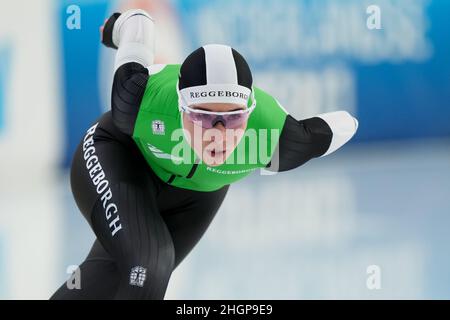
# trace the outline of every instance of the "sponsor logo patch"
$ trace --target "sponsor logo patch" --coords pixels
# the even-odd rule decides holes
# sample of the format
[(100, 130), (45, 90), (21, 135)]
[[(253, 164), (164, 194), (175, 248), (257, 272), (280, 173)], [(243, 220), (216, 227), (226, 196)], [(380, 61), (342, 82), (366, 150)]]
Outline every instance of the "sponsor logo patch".
[(160, 135), (164, 135), (165, 133), (165, 126), (164, 121), (158, 120), (153, 120), (152, 123), (152, 128), (153, 134)]
[(143, 287), (146, 279), (147, 273), (147, 269), (143, 267), (139, 266), (138, 266), (131, 268), (130, 277), (130, 285), (135, 286)]

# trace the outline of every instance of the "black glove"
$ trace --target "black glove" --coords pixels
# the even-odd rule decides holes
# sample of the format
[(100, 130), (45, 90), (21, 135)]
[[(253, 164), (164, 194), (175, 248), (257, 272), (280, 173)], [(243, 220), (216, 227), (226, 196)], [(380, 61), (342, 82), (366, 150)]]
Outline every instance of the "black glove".
[(102, 43), (107, 47), (118, 49), (118, 47), (113, 43), (113, 39), (112, 39), (114, 24), (121, 14), (117, 12), (110, 16), (110, 17), (107, 21), (104, 27), (103, 32), (102, 39)]

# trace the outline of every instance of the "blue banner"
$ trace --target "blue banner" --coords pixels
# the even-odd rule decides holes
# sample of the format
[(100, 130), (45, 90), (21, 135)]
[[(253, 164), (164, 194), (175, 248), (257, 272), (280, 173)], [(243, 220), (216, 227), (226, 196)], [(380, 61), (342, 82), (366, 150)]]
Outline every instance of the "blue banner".
[[(258, 84), (258, 74), (273, 74), (274, 80), (264, 81), (272, 91), (279, 92), (281, 101), (289, 111), (299, 116), (341, 109), (347, 110), (357, 115), (360, 124), (358, 132), (353, 141), (366, 141), (450, 136), (450, 21), (450, 1), (431, 1), (376, 1), (380, 13), (381, 29), (369, 29), (366, 22), (372, 18), (370, 6), (374, 1), (346, 0), (301, 1), (297, 0), (255, 0), (241, 1), (235, 0), (185, 1), (178, 0), (178, 4), (186, 38), (191, 40), (191, 50), (209, 42), (216, 42), (229, 44), (238, 49), (246, 58), (256, 74), (254, 83)], [(330, 93), (326, 86), (334, 87), (339, 93)]]
[[(450, 2), (435, 0), (399, 1), (379, 0), (374, 7), (372, 1), (358, 0), (323, 1), (299, 0), (207, 0), (173, 0), (169, 1), (139, 1), (141, 7), (158, 16), (158, 5), (165, 15), (157, 18), (158, 34), (165, 37), (164, 42), (170, 45), (171, 41), (183, 41), (181, 56), (185, 56), (194, 49), (207, 43), (223, 43), (233, 46), (246, 57), (254, 73), (255, 84), (275, 96), (294, 117), (301, 118), (336, 110), (347, 110), (359, 119), (359, 131), (352, 141), (363, 142), (386, 140), (450, 136), (450, 53), (449, 30)], [(66, 148), (64, 164), (68, 165), (75, 148), (89, 124), (109, 107), (106, 97), (113, 67), (101, 53), (98, 26), (112, 13), (107, 0), (81, 1), (81, 29), (68, 29), (67, 25), (69, 1), (64, 1), (60, 8), (63, 61), (62, 66), (66, 116)], [(120, 2), (122, 11), (135, 2), (124, 0)], [(169, 29), (175, 36), (166, 36)], [(380, 22), (373, 27), (374, 18)], [(168, 20), (176, 22), (168, 26)]]
[(63, 75), (63, 90), (65, 109), (65, 150), (63, 162), (63, 166), (68, 167), (73, 154), (85, 130), (101, 113), (104, 108), (100, 102), (99, 77), (99, 65), (100, 37), (99, 28), (107, 15), (107, 9), (110, 1), (104, 0), (86, 1), (77, 2), (77, 5), (73, 5), (73, 1), (61, 1), (59, 10), (61, 37), (62, 63), (61, 71)]

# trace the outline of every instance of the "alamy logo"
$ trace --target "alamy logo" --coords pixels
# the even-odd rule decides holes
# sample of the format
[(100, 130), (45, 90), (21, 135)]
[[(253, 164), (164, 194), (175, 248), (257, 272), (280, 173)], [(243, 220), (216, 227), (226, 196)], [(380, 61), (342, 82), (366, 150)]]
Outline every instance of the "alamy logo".
[(153, 134), (162, 135), (166, 134), (165, 133), (165, 126), (163, 121), (159, 120), (153, 120), (152, 122), (152, 126)]
[(130, 285), (135, 286), (143, 287), (146, 279), (146, 275), (147, 269), (143, 267), (139, 266), (138, 266), (131, 268), (130, 279)]

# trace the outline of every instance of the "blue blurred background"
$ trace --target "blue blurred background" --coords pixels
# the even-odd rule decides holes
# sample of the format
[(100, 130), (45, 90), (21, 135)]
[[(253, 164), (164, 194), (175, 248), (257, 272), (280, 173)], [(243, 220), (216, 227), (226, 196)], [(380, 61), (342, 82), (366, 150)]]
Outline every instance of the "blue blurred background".
[[(155, 63), (181, 63), (187, 54), (205, 43), (224, 43), (232, 46), (245, 56), (253, 71), (255, 84), (274, 95), (289, 112), (298, 119), (336, 110), (347, 110), (359, 119), (359, 130), (350, 143), (334, 154), (311, 162), (293, 171), (269, 176), (256, 174), (232, 186), (227, 199), (201, 242), (173, 274), (166, 299), (392, 299), (450, 299), (450, 256), (447, 246), (450, 241), (450, 21), (450, 2), (443, 0), (321, 0), (125, 0), (121, 1), (89, 0), (70, 1), (62, 0), (0, 0), (0, 299), (47, 299), (68, 276), (67, 268), (82, 262), (95, 238), (79, 212), (71, 195), (68, 174), (72, 154), (87, 127), (102, 113), (108, 110), (113, 71), (114, 50), (100, 46), (99, 27), (112, 12), (141, 7), (155, 17), (157, 25), (157, 53)], [(369, 285), (373, 265), (379, 272), (379, 286), (374, 288)], [(378, 8), (381, 28), (370, 28)]]

